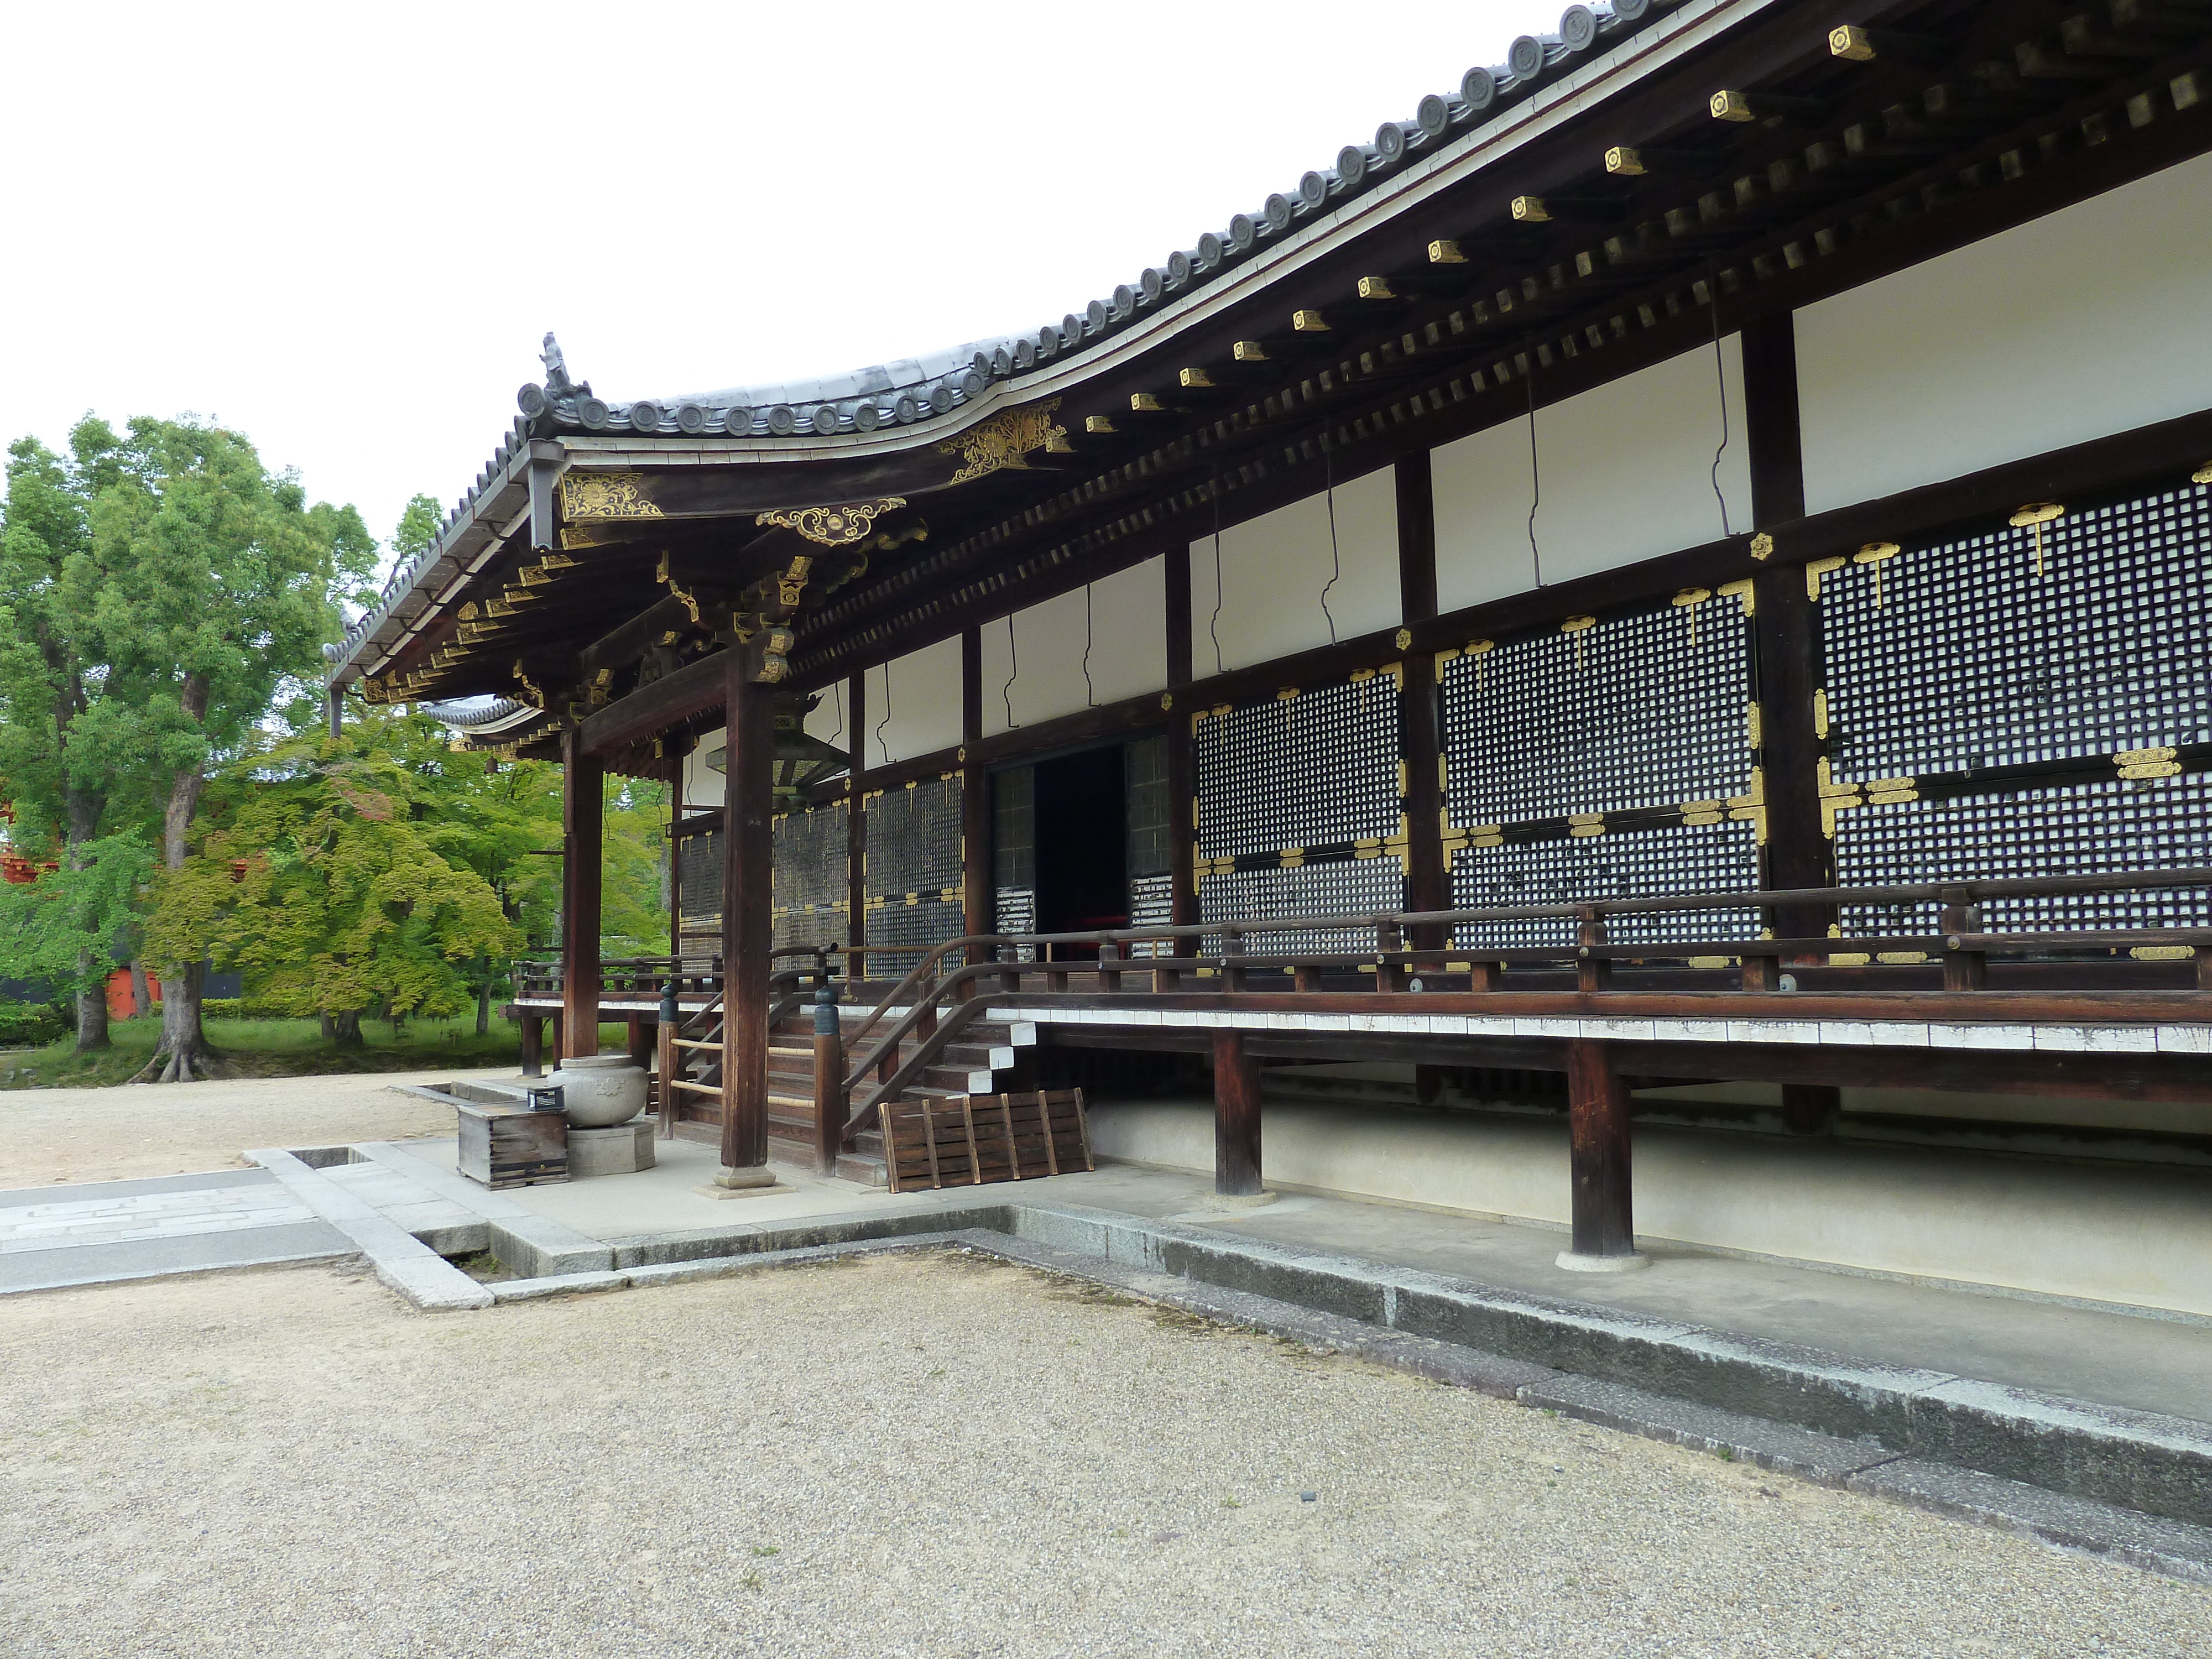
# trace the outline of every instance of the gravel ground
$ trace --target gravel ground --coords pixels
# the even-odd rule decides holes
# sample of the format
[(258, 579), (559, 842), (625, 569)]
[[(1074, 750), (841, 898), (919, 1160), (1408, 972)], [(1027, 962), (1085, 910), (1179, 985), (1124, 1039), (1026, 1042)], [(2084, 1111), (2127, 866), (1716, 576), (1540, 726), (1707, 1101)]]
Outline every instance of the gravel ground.
[(392, 1091), (393, 1084), (446, 1080), (458, 1075), (513, 1075), (511, 1068), (479, 1074), (447, 1070), (422, 1073), (349, 1075), (116, 1087), (0, 1091), (0, 1189), (200, 1172), (244, 1166), (243, 1150), (260, 1146), (306, 1146), (454, 1133), (452, 1109)]
[(2212, 1592), (1247, 1335), (976, 1257), (890, 1257), (459, 1315), (416, 1316), (366, 1279), (319, 1267), (21, 1297), (0, 1306), (0, 1462), (12, 1491), (0, 1510), (0, 1653), (16, 1656), (441, 1656), (610, 1659), (618, 1656), (1413, 1655), (1737, 1656), (2179, 1655), (2212, 1652)]

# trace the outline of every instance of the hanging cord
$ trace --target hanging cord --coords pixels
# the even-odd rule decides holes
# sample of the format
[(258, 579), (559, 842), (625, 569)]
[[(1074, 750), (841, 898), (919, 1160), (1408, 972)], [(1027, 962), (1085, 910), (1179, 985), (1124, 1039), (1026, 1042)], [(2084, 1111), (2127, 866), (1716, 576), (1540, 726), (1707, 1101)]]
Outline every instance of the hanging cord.
[(1011, 703), (1011, 687), (1018, 675), (1018, 667), (1013, 614), (1008, 613), (1010, 673), (1002, 689), (1002, 700), (1006, 705), (1008, 728), (1012, 729), (1018, 726)]
[(891, 684), (888, 664), (883, 665), (884, 680), (884, 715), (876, 730), (879, 750), (882, 753), (884, 763), (890, 764), (890, 759), (884, 735), (891, 717)]
[(1327, 434), (1323, 433), (1322, 441), (1325, 465), (1325, 494), (1331, 543), (1333, 574), (1322, 590), (1320, 601), (1328, 628), (1330, 641), (1335, 643), (1338, 636), (1335, 623), (1328, 605), (1328, 593), (1341, 578), (1340, 551), (1334, 509), (1333, 478), (1333, 452)]
[(1095, 693), (1091, 673), (1090, 664), (1093, 643), (1092, 584), (1086, 583), (1085, 590), (1085, 647), (1082, 661), (1083, 672), (1086, 686), (1086, 707), (1096, 707)]
[(1731, 441), (1718, 305), (1718, 282), (1717, 270), (1710, 268), (1707, 280), (1709, 305), (1712, 325), (1712, 344), (1721, 417), (1721, 442), (1715, 453), (1711, 471), (1712, 489), (1719, 505), (1724, 538), (1733, 535), (1729, 507), (1718, 475), (1722, 460)]
[(1216, 583), (1216, 603), (1208, 625), (1216, 655), (1218, 674), (1224, 672), (1221, 643), (1218, 637), (1218, 624), (1223, 608), (1223, 586), (1221, 509), (1219, 490), (1219, 474), (1216, 472), (1212, 487), (1214, 512), (1213, 548)]
[(1540, 503), (1540, 477), (1537, 446), (1535, 394), (1534, 375), (1535, 359), (1534, 344), (1532, 341), (1526, 356), (1527, 416), (1531, 470), (1531, 504), (1528, 519), (1527, 533), (1532, 554), (1532, 566), (1536, 587), (1542, 588), (1545, 585), (1541, 571), (1540, 555), (1535, 528), (1538, 509)]

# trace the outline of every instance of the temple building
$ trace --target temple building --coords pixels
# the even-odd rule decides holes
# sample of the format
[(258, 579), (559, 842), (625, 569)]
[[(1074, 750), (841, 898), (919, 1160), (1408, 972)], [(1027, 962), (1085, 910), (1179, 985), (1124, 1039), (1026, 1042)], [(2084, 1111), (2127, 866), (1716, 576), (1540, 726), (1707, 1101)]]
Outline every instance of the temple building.
[[(2191, 0), (1815, 4), (1810, 0), (1582, 3), (1413, 109), (1087, 304), (1022, 332), (811, 382), (707, 391), (593, 390), (545, 339), (544, 375), (436, 538), (339, 648), (332, 693), (444, 707), (472, 746), (563, 761), (569, 797), (562, 961), (518, 988), (527, 1043), (595, 1053), (601, 1020), (629, 1018), (641, 1055), (659, 1046), (662, 1132), (714, 1140), (733, 1188), (783, 1158), (867, 1180), (885, 1102), (1082, 1082), (1101, 1156), (1212, 1171), (1230, 1198), (1275, 1186), (1565, 1225), (1563, 1270), (1638, 1267), (1638, 1237), (2113, 1304), (2212, 1315), (2212, 10)], [(593, 845), (605, 771), (675, 790), (668, 957), (603, 963)], [(841, 1000), (832, 1061), (778, 1038), (827, 977)]]

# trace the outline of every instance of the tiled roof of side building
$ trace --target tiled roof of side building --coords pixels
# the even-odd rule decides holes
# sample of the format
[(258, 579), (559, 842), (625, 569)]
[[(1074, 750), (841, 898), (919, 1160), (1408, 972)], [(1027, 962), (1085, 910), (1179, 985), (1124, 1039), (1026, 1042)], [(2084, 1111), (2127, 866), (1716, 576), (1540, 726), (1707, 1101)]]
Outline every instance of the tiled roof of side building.
[(611, 404), (570, 377), (551, 333), (545, 337), (546, 380), (519, 390), (519, 416), (488, 465), (452, 510), (431, 550), (393, 573), (377, 606), (349, 629), (345, 642), (327, 651), (335, 676), (425, 568), (438, 562), (487, 486), (501, 478), (531, 438), (585, 432), (810, 439), (913, 422), (951, 414), (997, 380), (1012, 379), (1098, 344), (1142, 317), (1194, 290), (1346, 200), (1382, 183), (1412, 156), (1426, 155), (1462, 141), (1606, 47), (1646, 27), (1684, 0), (1602, 0), (1568, 6), (1555, 33), (1515, 39), (1503, 64), (1469, 69), (1453, 94), (1431, 94), (1421, 99), (1411, 119), (1383, 122), (1370, 142), (1343, 146), (1333, 167), (1308, 171), (1290, 191), (1273, 194), (1255, 211), (1234, 214), (1223, 231), (1209, 231), (1113, 292), (1033, 331), (821, 379)]

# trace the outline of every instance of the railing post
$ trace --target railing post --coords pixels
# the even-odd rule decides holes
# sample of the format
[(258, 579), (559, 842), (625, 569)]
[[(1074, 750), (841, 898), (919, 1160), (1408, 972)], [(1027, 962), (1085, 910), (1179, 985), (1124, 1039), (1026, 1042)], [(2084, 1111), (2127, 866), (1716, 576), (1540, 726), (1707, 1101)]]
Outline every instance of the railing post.
[(1982, 952), (1957, 949), (1956, 935), (1982, 932), (1979, 908), (1973, 902), (1970, 888), (1953, 888), (1943, 890), (1940, 927), (1947, 937), (1942, 971), (1945, 991), (1979, 990), (1986, 986), (1986, 956)]
[(1377, 949), (1377, 990), (1389, 993), (1403, 993), (1407, 988), (1409, 975), (1405, 964), (1385, 959), (1402, 950), (1403, 939), (1399, 925), (1394, 918), (1378, 918), (1376, 925)]
[(656, 1030), (658, 1079), (657, 1090), (659, 1139), (672, 1139), (680, 1105), (681, 1091), (675, 1085), (681, 1070), (676, 1042), (680, 1029), (681, 1013), (675, 980), (672, 977), (662, 996)]
[(1242, 959), (1245, 956), (1243, 930), (1232, 927), (1223, 929), (1223, 963), (1221, 973), (1223, 989), (1231, 992), (1243, 992), (1246, 988), (1246, 975)]
[(1611, 961), (1593, 952), (1607, 944), (1607, 928), (1603, 916), (1594, 908), (1585, 907), (1579, 911), (1577, 927), (1577, 952), (1576, 964), (1577, 992), (1593, 994), (1609, 988), (1612, 978)]
[(825, 972), (814, 996), (813, 1024), (816, 1132), (816, 1158), (821, 1173), (833, 1173), (841, 1151), (850, 1103), (843, 1087), (844, 1055), (836, 987)]
[(1104, 993), (1117, 994), (1121, 991), (1122, 975), (1119, 970), (1109, 965), (1121, 961), (1120, 947), (1114, 940), (1101, 941), (1098, 953), (1100, 988)]
[(1758, 954), (1748, 949), (1741, 957), (1741, 987), (1747, 992), (1775, 992), (1780, 989), (1780, 957), (1773, 951)]
[(1003, 963), (1014, 962), (1014, 971), (1002, 971), (998, 976), (999, 988), (1002, 995), (1018, 995), (1022, 990), (1022, 976), (1018, 969), (1018, 962), (1006, 954), (1010, 951), (1018, 951), (1018, 946), (1003, 944), (995, 947), (998, 960)]
[(543, 1016), (534, 1012), (524, 1011), (519, 1014), (522, 1075), (535, 1078), (543, 1075), (544, 1040), (545, 1022)]

